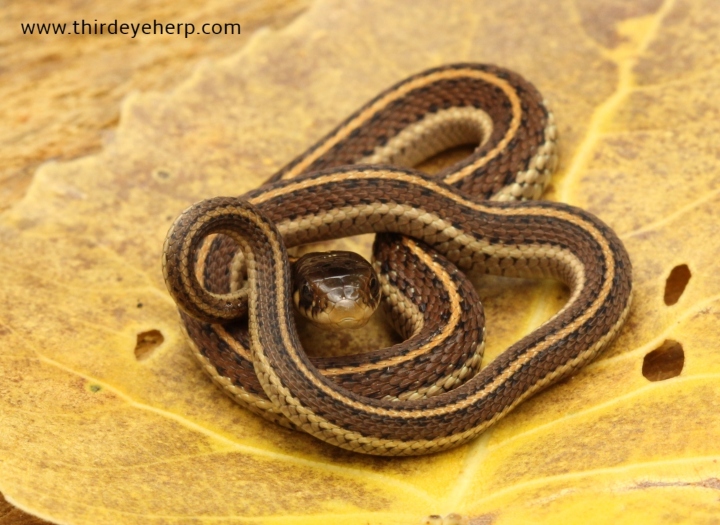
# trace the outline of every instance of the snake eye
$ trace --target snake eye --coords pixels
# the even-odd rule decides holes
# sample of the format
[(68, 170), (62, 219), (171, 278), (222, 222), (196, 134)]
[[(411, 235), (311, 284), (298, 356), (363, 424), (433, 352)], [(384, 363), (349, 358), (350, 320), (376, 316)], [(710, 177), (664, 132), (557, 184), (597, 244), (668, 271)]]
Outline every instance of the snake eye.
[(377, 290), (378, 286), (378, 282), (375, 276), (372, 276), (369, 282), (369, 284), (370, 288), (373, 292)]
[(300, 302), (304, 307), (308, 307), (313, 304), (314, 295), (310, 285), (308, 282), (304, 282), (301, 288), (301, 293)]

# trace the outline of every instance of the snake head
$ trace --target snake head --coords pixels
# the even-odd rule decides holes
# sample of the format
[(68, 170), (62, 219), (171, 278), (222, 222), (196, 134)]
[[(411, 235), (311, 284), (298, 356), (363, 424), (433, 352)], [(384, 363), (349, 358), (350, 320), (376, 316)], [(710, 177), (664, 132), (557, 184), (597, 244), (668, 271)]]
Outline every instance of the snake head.
[(380, 302), (380, 285), (376, 274), (369, 263), (360, 256), (352, 252), (339, 251), (309, 253), (297, 260), (293, 267), (293, 301), (298, 312), (315, 325), (321, 328), (332, 331), (359, 328), (365, 325), (372, 315)]

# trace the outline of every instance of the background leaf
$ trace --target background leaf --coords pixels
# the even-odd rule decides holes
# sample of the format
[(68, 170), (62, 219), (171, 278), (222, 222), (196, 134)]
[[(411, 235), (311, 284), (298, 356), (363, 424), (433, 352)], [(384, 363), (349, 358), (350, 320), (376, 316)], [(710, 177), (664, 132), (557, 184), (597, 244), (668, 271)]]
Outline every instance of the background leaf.
[[(45, 164), (34, 175), (26, 196), (0, 216), (0, 305), (0, 488), (8, 501), (29, 512), (60, 523), (418, 523), (429, 514), (459, 513), (469, 523), (642, 523), (713, 522), (720, 511), (720, 391), (718, 239), (720, 157), (715, 139), (719, 120), (718, 17), (711, 2), (669, 1), (613, 2), (559, 1), (540, 4), (527, 0), (351, 4), (318, 0), (287, 28), (255, 33), (235, 55), (203, 65), (171, 91), (132, 94), (124, 100), (119, 125), (100, 153), (70, 162)], [(257, 185), (375, 93), (407, 75), (435, 65), (461, 61), (492, 62), (517, 70), (539, 87), (554, 110), (561, 135), (561, 166), (547, 197), (587, 208), (615, 228), (626, 244), (634, 264), (635, 298), (632, 316), (615, 344), (599, 359), (572, 378), (534, 398), (474, 442), (449, 452), (422, 458), (371, 458), (343, 452), (245, 413), (214, 387), (195, 363), (181, 335), (174, 305), (165, 291), (159, 264), (162, 241), (172, 219), (191, 202), (214, 195), (238, 194)], [(504, 282), (476, 279), (488, 309), (488, 360), (561, 307), (565, 291), (551, 283)], [(319, 352), (388, 342), (390, 335), (378, 324), (355, 339), (304, 337)], [(346, 243), (367, 250), (367, 237)]]

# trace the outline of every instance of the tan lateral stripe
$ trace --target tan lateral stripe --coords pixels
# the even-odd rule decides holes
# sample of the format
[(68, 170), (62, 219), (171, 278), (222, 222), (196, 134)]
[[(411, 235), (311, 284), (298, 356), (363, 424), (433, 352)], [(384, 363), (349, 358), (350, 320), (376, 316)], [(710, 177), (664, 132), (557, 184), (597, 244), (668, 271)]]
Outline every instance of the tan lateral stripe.
[(252, 357), (246, 348), (239, 343), (236, 339), (229, 334), (221, 324), (214, 324), (213, 328), (224, 341), (230, 346), (233, 351), (243, 358), (252, 363)]

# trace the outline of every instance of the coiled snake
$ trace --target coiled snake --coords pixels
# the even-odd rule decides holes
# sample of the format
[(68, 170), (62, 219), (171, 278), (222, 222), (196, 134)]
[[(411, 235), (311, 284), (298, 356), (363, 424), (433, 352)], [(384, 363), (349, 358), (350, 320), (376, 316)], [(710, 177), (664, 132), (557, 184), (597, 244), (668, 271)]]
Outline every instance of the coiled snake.
[[(468, 441), (527, 398), (590, 361), (613, 339), (628, 314), (631, 295), (631, 265), (626, 251), (614, 232), (594, 216), (571, 206), (547, 202), (503, 202), (538, 198), (555, 163), (555, 127), (536, 89), (513, 72), (492, 66), (463, 64), (434, 69), (412, 77), (382, 93), (279, 173), (266, 185), (239, 198), (222, 197), (204, 200), (182, 213), (169, 230), (163, 253), (163, 268), (168, 288), (180, 307), (194, 350), (213, 379), (243, 404), (273, 420), (289, 423), (327, 442), (357, 452), (384, 455), (413, 455), (440, 451)], [(449, 300), (435, 306), (385, 262), (383, 289), (397, 297), (411, 339), (396, 348), (319, 367), (306, 356), (298, 340), (292, 308), (287, 247), (345, 236), (371, 232), (386, 233), (376, 243), (382, 253), (403, 253), (399, 260), (424, 267)], [(459, 267), (498, 275), (555, 278), (569, 285), (572, 295), (561, 311), (477, 373), (483, 341), (480, 307), (459, 295), (466, 283), (435, 251)], [(435, 153), (472, 140), (480, 144), (472, 155), (433, 178), (398, 166), (413, 165)], [(229, 274), (237, 247), (241, 247), (247, 269), (247, 286), (234, 291)], [(389, 379), (388, 366), (415, 389), (405, 397)], [(222, 323), (248, 311), (247, 345), (240, 325)], [(454, 344), (465, 343), (446, 360), (438, 342)], [(436, 319), (426, 313), (431, 306), (446, 309)], [(429, 379), (419, 380), (415, 366), (429, 370)], [(421, 329), (437, 320), (430, 333)], [(449, 361), (450, 374), (439, 370)]]

